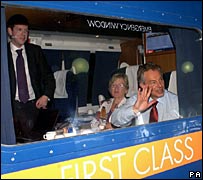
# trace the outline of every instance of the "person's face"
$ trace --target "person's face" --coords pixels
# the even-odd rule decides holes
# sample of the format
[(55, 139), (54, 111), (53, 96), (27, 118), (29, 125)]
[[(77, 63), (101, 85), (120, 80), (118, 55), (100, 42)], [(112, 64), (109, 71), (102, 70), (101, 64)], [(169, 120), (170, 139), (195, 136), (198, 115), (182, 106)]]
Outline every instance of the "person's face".
[(125, 84), (123, 78), (119, 78), (115, 80), (112, 84), (110, 88), (110, 92), (112, 96), (112, 97), (117, 98), (123, 98), (127, 92), (127, 90), (125, 86), (123, 85)]
[(12, 28), (14, 29), (8, 28), (8, 32), (11, 37), (11, 41), (15, 46), (20, 47), (25, 43), (28, 37), (28, 26), (26, 25), (16, 25)]
[(156, 99), (162, 97), (164, 95), (164, 91), (165, 87), (163, 78), (160, 73), (159, 71), (155, 70), (149, 70), (144, 73), (145, 85), (147, 85), (152, 88), (151, 97), (151, 98)]

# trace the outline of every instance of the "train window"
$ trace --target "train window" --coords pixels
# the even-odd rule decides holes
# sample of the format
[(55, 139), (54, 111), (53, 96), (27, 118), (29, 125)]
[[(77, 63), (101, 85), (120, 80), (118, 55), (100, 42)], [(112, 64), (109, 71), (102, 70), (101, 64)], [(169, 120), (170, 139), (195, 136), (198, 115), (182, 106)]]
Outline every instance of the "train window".
[[(64, 60), (64, 67), (71, 70), (71, 64), (75, 58), (85, 58), (89, 64), (89, 72), (84, 75), (78, 75), (79, 82), (78, 83), (78, 96), (76, 96), (77, 102), (73, 105), (77, 112), (84, 115), (90, 109), (95, 113), (99, 106), (98, 96), (101, 94), (108, 98), (110, 97), (108, 90), (108, 81), (111, 75), (116, 71), (121, 70), (120, 65), (123, 61), (129, 65), (138, 65), (147, 62), (154, 62), (160, 65), (164, 71), (167, 89), (178, 95), (179, 103), (179, 112), (182, 118), (197, 116), (202, 115), (202, 54), (201, 35), (197, 30), (188, 28), (177, 27), (166, 25), (157, 24), (149, 22), (138, 22), (125, 20), (113, 19), (101, 17), (95, 17), (79, 14), (74, 14), (65, 12), (37, 9), (26, 8), (14, 6), (7, 6), (5, 9), (5, 22), (12, 14), (19, 13), (25, 14), (30, 22), (30, 37), (29, 41), (42, 47), (50, 65), (52, 66), (53, 73), (62, 69), (62, 60)], [(14, 130), (11, 131), (3, 131), (2, 135), (4, 144), (13, 144), (13, 137), (8, 140), (8, 136), (14, 135)], [(7, 127), (3, 129), (13, 129), (12, 120), (9, 124), (5, 116), (1, 118), (1, 124)], [(8, 100), (3, 98), (1, 103), (7, 105), (2, 107), (5, 111), (4, 107), (8, 109)], [(8, 77), (5, 72), (1, 72), (1, 77)], [(6, 87), (4, 85), (6, 78), (1, 83), (1, 87)], [(7, 90), (2, 89), (3, 97)], [(40, 18), (36, 18), (39, 14), (43, 14)]]

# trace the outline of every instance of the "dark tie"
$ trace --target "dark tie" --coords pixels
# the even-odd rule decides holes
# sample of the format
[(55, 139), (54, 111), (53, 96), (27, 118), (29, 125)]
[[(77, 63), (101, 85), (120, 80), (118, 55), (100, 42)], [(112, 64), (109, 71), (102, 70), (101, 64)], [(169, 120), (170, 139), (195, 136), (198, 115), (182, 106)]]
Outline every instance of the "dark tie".
[(16, 62), (17, 79), (18, 87), (19, 98), (21, 102), (26, 103), (28, 100), (29, 99), (29, 95), (27, 83), (25, 71), (24, 62), (22, 54), (22, 49), (18, 49), (20, 50), (16, 50), (17, 54), (18, 54)]
[(156, 107), (156, 106), (158, 102), (158, 101), (155, 103), (154, 103), (150, 112), (150, 117), (149, 121), (150, 123), (154, 122), (158, 122), (158, 111)]

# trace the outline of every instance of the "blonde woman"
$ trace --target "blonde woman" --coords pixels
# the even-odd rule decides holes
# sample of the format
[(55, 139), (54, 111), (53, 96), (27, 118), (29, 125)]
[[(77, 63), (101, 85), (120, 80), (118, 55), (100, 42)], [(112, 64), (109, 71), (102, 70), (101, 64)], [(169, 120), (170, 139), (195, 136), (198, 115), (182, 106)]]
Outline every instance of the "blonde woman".
[(115, 73), (111, 78), (109, 82), (109, 91), (112, 97), (113, 98), (111, 98), (107, 100), (103, 101), (99, 109), (98, 110), (98, 114), (100, 114), (101, 110), (105, 108), (106, 112), (106, 116), (107, 122), (106, 129), (109, 129), (113, 127), (111, 127), (110, 118), (111, 114), (114, 110), (122, 105), (126, 102), (126, 95), (128, 91), (129, 87), (129, 84), (127, 75), (123, 73)]

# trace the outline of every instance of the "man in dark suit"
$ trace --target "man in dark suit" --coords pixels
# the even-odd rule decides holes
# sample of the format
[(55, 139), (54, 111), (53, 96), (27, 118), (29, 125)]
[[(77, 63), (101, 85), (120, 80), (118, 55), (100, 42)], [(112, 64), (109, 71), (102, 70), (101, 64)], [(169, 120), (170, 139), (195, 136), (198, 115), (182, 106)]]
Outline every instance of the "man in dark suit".
[[(54, 77), (50, 67), (49, 67), (44, 55), (40, 46), (28, 43), (29, 29), (29, 24), (27, 19), (24, 15), (16, 14), (9, 18), (7, 22), (7, 31), (10, 38), (10, 42), (8, 44), (8, 55), (9, 73), (10, 79), (11, 95), (13, 115), (16, 137), (21, 137), (28, 140), (33, 138), (31, 133), (34, 126), (37, 120), (39, 112), (39, 109), (46, 109), (48, 103), (53, 97), (56, 85)], [(18, 54), (16, 50), (18, 50), (21, 49), (22, 53), (22, 58), (24, 62), (26, 78), (26, 88), (28, 91), (27, 96), (27, 100), (21, 100), (20, 93), (20, 83), (19, 76), (17, 72), (17, 67), (22, 66), (20, 65), (17, 66), (17, 60)], [(22, 72), (22, 70), (19, 71)]]

